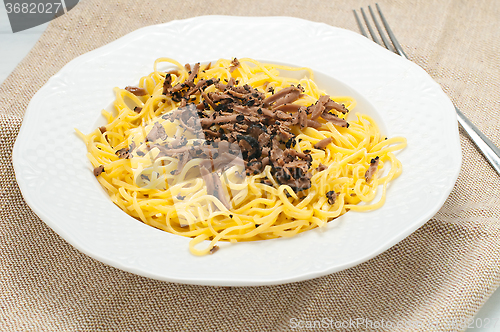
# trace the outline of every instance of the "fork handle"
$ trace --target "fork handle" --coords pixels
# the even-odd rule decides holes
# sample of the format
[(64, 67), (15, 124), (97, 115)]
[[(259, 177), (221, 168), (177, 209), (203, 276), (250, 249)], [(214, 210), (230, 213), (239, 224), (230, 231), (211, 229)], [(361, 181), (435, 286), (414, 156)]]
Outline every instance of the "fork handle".
[[(464, 130), (467, 135), (473, 142), (490, 164), (496, 171), (500, 176), (500, 149), (477, 128), (456, 106), (454, 106), (457, 114), (458, 121), (461, 126)], [(397, 41), (394, 36), (393, 41), (396, 41), (395, 46), (397, 52), (402, 58), (408, 59), (408, 58)], [(392, 34), (392, 31), (389, 33)]]
[(457, 113), (458, 121), (468, 136), (474, 143), (498, 174), (500, 174), (500, 149), (489, 139), (469, 120), (465, 116), (456, 106), (455, 108)]

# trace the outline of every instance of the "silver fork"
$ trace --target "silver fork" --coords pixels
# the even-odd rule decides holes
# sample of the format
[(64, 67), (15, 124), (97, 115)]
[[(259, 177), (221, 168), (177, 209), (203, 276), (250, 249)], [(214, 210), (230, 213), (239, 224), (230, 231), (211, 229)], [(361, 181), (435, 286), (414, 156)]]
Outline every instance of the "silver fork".
[[(455, 108), (459, 124), (461, 125), (465, 132), (500, 176), (500, 149), (490, 140), (469, 120), (465, 116), (455, 105)], [(365, 23), (370, 34), (375, 42), (382, 46), (383, 46), (406, 59), (408, 59), (401, 46), (394, 35), (381, 11), (380, 6), (376, 4), (377, 10), (381, 20), (389, 37), (392, 42), (392, 46), (387, 38), (380, 25), (379, 22), (370, 6), (368, 6), (370, 14), (383, 43), (383, 45), (373, 29), (363, 8), (360, 9)], [(353, 11), (360, 30), (361, 34), (368, 38), (367, 34), (355, 9)]]

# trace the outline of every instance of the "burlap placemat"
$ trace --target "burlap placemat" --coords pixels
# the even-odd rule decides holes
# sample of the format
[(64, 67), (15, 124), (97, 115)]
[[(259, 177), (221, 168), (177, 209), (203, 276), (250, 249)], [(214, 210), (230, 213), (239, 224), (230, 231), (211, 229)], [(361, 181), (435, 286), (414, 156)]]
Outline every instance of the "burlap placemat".
[[(257, 16), (286, 15), (322, 22), (357, 31), (351, 9), (369, 5), (368, 1), (200, 1), (111, 1), (85, 0), (69, 13), (53, 21), (31, 52), (0, 87), (0, 224), (0, 331), (220, 331), (357, 330), (390, 330), (401, 331), (464, 330), (457, 322), (472, 317), (497, 287), (500, 280), (500, 201), (498, 193), (500, 178), (462, 134), (463, 160), (462, 172), (454, 189), (444, 206), (430, 221), (402, 242), (372, 260), (350, 269), (314, 280), (270, 287), (210, 287), (183, 285), (152, 280), (115, 269), (85, 256), (69, 245), (43, 223), (24, 202), (16, 183), (11, 160), (11, 151), (29, 100), (44, 83), (70, 60), (141, 27), (199, 15), (216, 14)], [(499, 35), (500, 2), (494, 0), (474, 1), (428, 1), (380, 0), (380, 4), (410, 58), (432, 75), (459, 108), (500, 146), (500, 46)]]

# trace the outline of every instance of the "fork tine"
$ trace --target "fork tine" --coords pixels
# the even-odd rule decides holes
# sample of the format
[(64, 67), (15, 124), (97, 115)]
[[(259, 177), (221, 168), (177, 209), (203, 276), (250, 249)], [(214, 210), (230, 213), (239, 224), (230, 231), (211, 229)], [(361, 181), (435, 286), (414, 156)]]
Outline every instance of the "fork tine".
[(368, 36), (365, 29), (364, 28), (362, 24), (356, 11), (357, 10), (353, 10), (355, 18), (357, 22), (359, 28), (362, 35), (368, 38)]
[(382, 45), (379, 39), (373, 30), (365, 13), (362, 7), (361, 9), (360, 9), (366, 25), (369, 32), (372, 37), (373, 41), (382, 46)]
[(408, 58), (395, 36), (390, 28), (388, 23), (385, 18), (377, 2), (376, 5), (379, 14), (387, 32), (395, 48), (397, 53), (401, 56), (407, 59)]
[(382, 29), (371, 7), (372, 6), (368, 6), (369, 11), (371, 15), (373, 21), (386, 48), (391, 51), (394, 52), (396, 52), (394, 48), (387, 38), (385, 34), (386, 33), (383, 33)]

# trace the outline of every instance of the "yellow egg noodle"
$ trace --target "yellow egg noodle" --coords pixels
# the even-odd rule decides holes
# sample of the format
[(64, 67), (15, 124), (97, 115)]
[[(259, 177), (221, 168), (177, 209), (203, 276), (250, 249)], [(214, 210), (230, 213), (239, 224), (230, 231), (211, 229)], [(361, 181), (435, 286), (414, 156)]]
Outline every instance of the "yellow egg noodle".
[[(159, 129), (164, 134), (162, 140), (171, 146), (183, 139), (182, 145), (193, 147), (204, 142), (204, 134), (187, 131), (180, 122), (165, 116), (186, 105), (186, 100), (179, 100), (165, 94), (166, 86), (175, 88), (190, 79), (194, 84), (217, 77), (223, 83), (233, 82), (234, 86), (250, 86), (267, 98), (288, 87), (299, 87), (302, 92), (294, 104), (305, 107), (311, 106), (327, 94), (315, 85), (313, 72), (309, 69), (262, 63), (248, 58), (235, 60), (221, 59), (214, 63), (198, 65), (199, 72), (193, 77), (190, 65), (184, 66), (169, 57), (155, 60), (153, 72), (141, 78), (136, 88), (115, 88), (114, 112), (101, 111), (108, 123), (87, 135), (75, 130), (85, 143), (96, 178), (109, 194), (112, 201), (125, 212), (147, 224), (171, 233), (192, 238), (188, 249), (196, 256), (216, 252), (218, 241), (238, 242), (288, 237), (323, 225), (349, 211), (368, 211), (380, 208), (384, 204), (387, 184), (402, 173), (402, 165), (393, 152), (406, 147), (406, 139), (402, 137), (387, 138), (381, 134), (375, 122), (369, 116), (357, 113), (346, 127), (318, 118), (319, 126), (292, 126), (294, 143), (287, 147), (296, 151), (298, 155), (311, 154), (309, 170), (310, 186), (298, 189), (277, 180), (272, 165), (267, 165), (260, 170), (245, 174), (244, 164), (227, 164), (223, 171), (212, 168), (212, 175), (200, 176), (200, 165), (207, 164), (201, 157), (186, 160), (162, 150), (160, 144), (152, 148), (147, 134)], [(355, 109), (356, 101), (349, 96), (329, 97), (350, 111)], [(221, 184), (228, 203), (219, 195), (208, 192), (207, 185), (212, 178)], [(306, 73), (302, 79), (281, 76), (280, 71)], [(199, 92), (187, 101), (203, 106), (203, 96)], [(217, 91), (215, 85), (207, 85), (202, 93)], [(223, 123), (215, 123), (211, 128), (222, 133)], [(159, 71), (159, 67), (166, 64), (175, 70)], [(335, 118), (344, 119), (348, 115), (336, 111)], [(205, 104), (208, 114), (215, 112), (212, 105)], [(206, 240), (210, 241), (208, 245), (200, 244)], [(380, 190), (377, 201), (373, 202)]]

